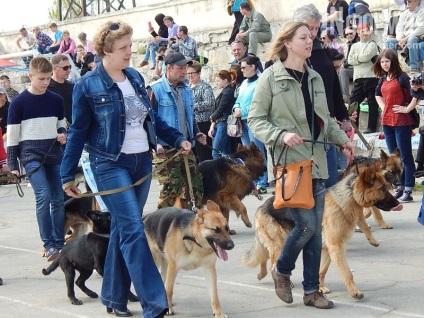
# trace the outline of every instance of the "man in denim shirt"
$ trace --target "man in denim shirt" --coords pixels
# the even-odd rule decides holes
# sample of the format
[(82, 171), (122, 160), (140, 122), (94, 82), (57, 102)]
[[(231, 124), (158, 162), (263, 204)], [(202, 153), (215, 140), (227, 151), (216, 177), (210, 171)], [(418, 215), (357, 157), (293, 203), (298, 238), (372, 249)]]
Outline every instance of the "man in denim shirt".
[[(152, 107), (165, 122), (170, 126), (179, 130), (187, 140), (192, 141), (197, 140), (203, 144), (206, 144), (206, 138), (205, 134), (201, 133), (194, 118), (194, 99), (192, 89), (184, 82), (188, 65), (192, 65), (192, 61), (186, 59), (182, 53), (172, 53), (165, 57), (166, 72), (160, 79), (153, 83), (148, 88), (149, 96), (151, 100)], [(194, 205), (199, 208), (202, 204), (203, 188), (202, 180), (196, 165), (196, 159), (192, 153), (188, 155), (188, 157), (194, 193), (195, 198), (190, 198), (186, 174), (183, 161), (181, 156), (176, 158), (168, 164), (159, 173), (159, 181), (163, 186), (159, 199), (158, 208), (162, 208), (170, 206), (174, 206), (175, 202), (179, 200), (183, 208), (193, 208), (193, 203), (189, 200), (195, 200)], [(169, 158), (173, 156), (175, 152), (167, 143), (160, 139), (157, 148), (157, 154), (162, 158)]]

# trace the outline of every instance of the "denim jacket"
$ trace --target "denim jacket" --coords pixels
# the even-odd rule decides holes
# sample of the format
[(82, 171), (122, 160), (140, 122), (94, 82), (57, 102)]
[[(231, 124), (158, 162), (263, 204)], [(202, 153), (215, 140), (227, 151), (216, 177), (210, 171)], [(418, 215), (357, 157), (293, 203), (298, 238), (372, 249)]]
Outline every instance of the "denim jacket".
[[(73, 93), (73, 120), (70, 128), (64, 156), (61, 167), (62, 184), (74, 181), (74, 173), (83, 149), (95, 157), (113, 160), (117, 160), (120, 155), (125, 136), (126, 122), (125, 107), (122, 92), (105, 70), (101, 62), (94, 70), (83, 77), (76, 83)], [(152, 110), (144, 84), (144, 80), (138, 72), (131, 68), (125, 68), (124, 72), (139, 96), (147, 106), (149, 114), (144, 123), (144, 127), (147, 133), (149, 145), (155, 150), (158, 142), (157, 135), (171, 145), (176, 148), (185, 140), (184, 136), (177, 130), (171, 127)]]
[[(162, 119), (170, 126), (176, 129), (179, 129), (179, 123), (178, 106), (171, 87), (164, 74), (160, 79), (150, 84), (149, 89), (153, 90), (154, 98), (152, 103), (155, 110)], [(197, 124), (194, 119), (194, 98), (192, 89), (186, 84), (182, 92), (182, 97), (184, 102), (185, 112), (187, 120), (186, 124), (189, 135), (189, 140), (193, 141), (195, 135), (199, 132)], [(166, 145), (169, 143), (160, 137), (159, 144)]]

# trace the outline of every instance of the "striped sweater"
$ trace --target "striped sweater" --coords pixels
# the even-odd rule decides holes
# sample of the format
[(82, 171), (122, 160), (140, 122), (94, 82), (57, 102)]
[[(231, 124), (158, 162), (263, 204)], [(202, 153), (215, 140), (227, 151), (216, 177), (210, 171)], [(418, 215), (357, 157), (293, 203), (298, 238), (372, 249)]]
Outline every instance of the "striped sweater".
[(66, 121), (64, 118), (64, 105), (63, 98), (57, 94), (47, 90), (43, 95), (35, 95), (26, 90), (13, 99), (9, 107), (7, 127), (7, 145), (8, 165), (11, 170), (19, 170), (18, 158), (23, 165), (33, 160), (41, 162), (46, 157), (45, 163), (50, 164), (60, 164), (63, 156), (63, 149), (57, 141), (50, 151), (49, 150), (59, 133), (66, 133)]

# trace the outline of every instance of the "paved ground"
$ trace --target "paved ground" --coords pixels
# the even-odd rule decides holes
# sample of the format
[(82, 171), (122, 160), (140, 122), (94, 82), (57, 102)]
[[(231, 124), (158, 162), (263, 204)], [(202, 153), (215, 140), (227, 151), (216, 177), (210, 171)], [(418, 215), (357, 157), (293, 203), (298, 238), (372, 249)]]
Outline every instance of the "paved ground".
[[(370, 221), (375, 237), (382, 243), (377, 249), (368, 244), (363, 234), (355, 233), (348, 246), (348, 261), (359, 289), (365, 293), (365, 299), (358, 301), (349, 296), (334, 267), (330, 267), (326, 285), (334, 290), (329, 296), (335, 303), (335, 308), (330, 310), (321, 310), (303, 306), (301, 283), (302, 268), (301, 257), (293, 274), (294, 290), (294, 304), (287, 305), (279, 300), (275, 294), (272, 280), (269, 275), (261, 281), (256, 280), (257, 269), (245, 268), (241, 263), (241, 255), (251, 247), (254, 236), (254, 230), (244, 227), (242, 222), (233, 216), (230, 221), (233, 228), (237, 230), (237, 235), (233, 237), (236, 247), (229, 254), (229, 261), (217, 261), (220, 301), (224, 312), (232, 318), (245, 317), (385, 317), (424, 317), (422, 301), (424, 292), (424, 228), (415, 221), (421, 203), (421, 195), (416, 193), (414, 203), (407, 204), (402, 212), (385, 213), (384, 216), (389, 223), (394, 226), (394, 230), (384, 230), (377, 228), (374, 221)], [(0, 276), (4, 281), (4, 285), (0, 287), (0, 317), (107, 317), (106, 311), (97, 298), (92, 300), (76, 288), (76, 294), (85, 304), (81, 306), (71, 305), (67, 298), (63, 272), (59, 269), (49, 276), (43, 276), (40, 270), (48, 265), (46, 259), (41, 257), (42, 244), (39, 238), (34, 209), (34, 196), (31, 188), (24, 188), (25, 198), (18, 197), (14, 187), (0, 186)], [(174, 296), (176, 317), (212, 317), (210, 304), (202, 270), (180, 272), (177, 279)], [(250, 217), (253, 223), (255, 210), (262, 203), (253, 197), (247, 197), (244, 202), (248, 208)], [(152, 212), (158, 195), (158, 186), (153, 184), (146, 212)], [(95, 273), (88, 281), (88, 286), (97, 292), (101, 290), (101, 277)], [(131, 303), (129, 307), (137, 317), (141, 317), (140, 305)]]

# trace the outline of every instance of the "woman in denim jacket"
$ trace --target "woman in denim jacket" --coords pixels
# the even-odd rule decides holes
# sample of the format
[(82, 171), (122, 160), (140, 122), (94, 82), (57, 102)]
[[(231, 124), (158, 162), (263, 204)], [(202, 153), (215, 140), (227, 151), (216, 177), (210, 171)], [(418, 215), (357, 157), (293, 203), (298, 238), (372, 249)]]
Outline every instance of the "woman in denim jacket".
[[(137, 71), (128, 67), (131, 59), (131, 43), (132, 27), (125, 23), (113, 23), (109, 22), (102, 27), (94, 38), (95, 48), (102, 61), (95, 69), (79, 80), (75, 87), (73, 95), (73, 123), (70, 128), (68, 142), (61, 168), (62, 183), (65, 191), (69, 196), (78, 197), (79, 190), (75, 187), (74, 174), (83, 148), (89, 153), (90, 162), (99, 191), (115, 189), (131, 185), (152, 172), (150, 150), (155, 149), (158, 136), (174, 147), (182, 147), (187, 154), (191, 149), (191, 144), (187, 142), (179, 131), (170, 127), (152, 110), (144, 85), (144, 80)], [(115, 194), (101, 196), (112, 215), (110, 240), (105, 263), (101, 299), (108, 312), (113, 312), (118, 316), (132, 316), (131, 312), (127, 309), (128, 295), (132, 281), (143, 308), (143, 316), (147, 318), (164, 316), (168, 309), (164, 286), (151, 254), (144, 231), (144, 225), (141, 218), (150, 187), (151, 176), (144, 183), (129, 190)]]

